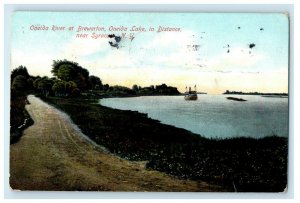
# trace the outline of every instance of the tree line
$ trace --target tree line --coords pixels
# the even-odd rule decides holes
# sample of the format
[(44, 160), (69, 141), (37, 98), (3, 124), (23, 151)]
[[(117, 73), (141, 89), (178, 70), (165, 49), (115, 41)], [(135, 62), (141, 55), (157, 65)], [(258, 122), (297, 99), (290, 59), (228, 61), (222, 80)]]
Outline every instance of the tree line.
[(234, 91), (227, 90), (222, 94), (229, 94), (244, 95), (273, 95), (284, 96), (288, 96), (288, 93), (268, 93), (254, 92), (250, 92)]
[(32, 92), (44, 95), (45, 96), (70, 97), (77, 97), (84, 94), (94, 94), (101, 93), (102, 96), (123, 96), (146, 95), (173, 95), (180, 94), (176, 87), (167, 86), (166, 84), (146, 87), (142, 87), (135, 84), (130, 88), (118, 85), (111, 86), (108, 84), (103, 84), (101, 79), (98, 77), (93, 75), (89, 75), (89, 71), (81, 66), (76, 62), (70, 61), (65, 59), (63, 60), (54, 60), (52, 66), (51, 72), (54, 77), (40, 76), (31, 76), (25, 66), (19, 66), (11, 72), (11, 89), (12, 95), (19, 93), (25, 93)]

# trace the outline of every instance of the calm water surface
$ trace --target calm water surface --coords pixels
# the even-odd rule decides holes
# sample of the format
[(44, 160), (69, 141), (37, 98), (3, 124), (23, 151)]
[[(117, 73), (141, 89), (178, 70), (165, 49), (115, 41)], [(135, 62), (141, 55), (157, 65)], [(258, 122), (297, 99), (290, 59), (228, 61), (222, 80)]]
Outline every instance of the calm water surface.
[(249, 137), (258, 138), (275, 134), (279, 136), (288, 137), (288, 98), (272, 98), (250, 95), (235, 95), (235, 97), (241, 97), (247, 100), (246, 102), (240, 102), (225, 99), (229, 95), (198, 95), (198, 101), (185, 101), (183, 96), (152, 96), (125, 98), (117, 98), (101, 99), (100, 103), (105, 106), (123, 110), (133, 110), (148, 114), (149, 117), (161, 121), (161, 123), (167, 124), (186, 129), (193, 132), (209, 138)]

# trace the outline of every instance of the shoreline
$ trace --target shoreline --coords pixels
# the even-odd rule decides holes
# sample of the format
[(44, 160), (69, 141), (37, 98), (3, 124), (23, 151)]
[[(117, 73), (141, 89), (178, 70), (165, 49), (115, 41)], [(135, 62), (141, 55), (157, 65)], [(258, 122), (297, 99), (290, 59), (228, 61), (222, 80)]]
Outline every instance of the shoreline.
[[(286, 186), (287, 176), (287, 138), (284, 138), (275, 136), (258, 139), (246, 138), (236, 138), (221, 140), (208, 139), (183, 129), (178, 128), (160, 123), (159, 121), (148, 118), (147, 115), (132, 111), (112, 109), (98, 104), (93, 104), (91, 100), (70, 99), (54, 98), (46, 98), (42, 99), (52, 104), (68, 114), (76, 125), (88, 136), (93, 140), (107, 148), (111, 152), (123, 158), (135, 161), (147, 161), (146, 167), (173, 175), (183, 179), (204, 180), (231, 188), (233, 181), (238, 191), (283, 191)], [(267, 165), (272, 163), (272, 169)], [(77, 109), (81, 109), (80, 113)], [(281, 163), (278, 167), (278, 162)]]
[(221, 187), (202, 181), (181, 180), (173, 176), (153, 170), (144, 167), (145, 162), (136, 162), (123, 159), (103, 149), (92, 143), (82, 135), (78, 127), (76, 127), (68, 115), (62, 111), (34, 96), (29, 96), (28, 98), (31, 104), (25, 106), (31, 116), (35, 121), (34, 125), (24, 131), (24, 135), (18, 143), (10, 146), (10, 172), (9, 183), (11, 188), (15, 190), (30, 191), (115, 191), (168, 192), (194, 192), (228, 191)]
[[(114, 95), (106, 93), (107, 94), (101, 94), (98, 92), (92, 91), (90, 92), (86, 92), (82, 94), (83, 99), (84, 98), (87, 98), (87, 100), (92, 99), (97, 99), (116, 98), (124, 98), (139, 97), (158, 96), (184, 96), (187, 94), (179, 92), (178, 94), (135, 94), (137, 95), (129, 94), (116, 94)], [(269, 98), (289, 98), (289, 95), (284, 93), (262, 93), (258, 94), (252, 93), (225, 93), (215, 94), (211, 94), (204, 92), (197, 92), (197, 95), (222, 95), (226, 97), (227, 96), (235, 95), (235, 96), (239, 95), (248, 96), (257, 96)]]

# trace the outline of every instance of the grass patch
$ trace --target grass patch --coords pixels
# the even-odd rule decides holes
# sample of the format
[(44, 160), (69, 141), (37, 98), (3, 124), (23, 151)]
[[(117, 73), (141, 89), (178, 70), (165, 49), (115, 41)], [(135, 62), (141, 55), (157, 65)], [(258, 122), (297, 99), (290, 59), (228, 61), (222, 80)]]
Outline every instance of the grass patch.
[(146, 167), (171, 174), (181, 178), (197, 180), (204, 180), (219, 184), (238, 191), (257, 192), (276, 192), (283, 191), (287, 184), (287, 175), (288, 139), (275, 136), (260, 139), (244, 138), (237, 138), (221, 140), (206, 139), (189, 131), (160, 123), (159, 121), (148, 118), (146, 114), (142, 114), (134, 111), (126, 111), (113, 109), (99, 105), (96, 100), (51, 98), (43, 98), (43, 99), (69, 114), (74, 123), (77, 124), (84, 133), (97, 143), (104, 146), (113, 153), (124, 158), (131, 160), (147, 160)]

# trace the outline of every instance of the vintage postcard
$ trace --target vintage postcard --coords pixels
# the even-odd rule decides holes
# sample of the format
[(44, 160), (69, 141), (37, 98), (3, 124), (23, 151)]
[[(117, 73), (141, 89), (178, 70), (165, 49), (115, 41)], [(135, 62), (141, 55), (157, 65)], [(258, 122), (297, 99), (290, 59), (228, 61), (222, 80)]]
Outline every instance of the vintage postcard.
[(288, 13), (173, 13), (117, 12), (49, 12), (17, 11), (12, 14), (11, 52), (10, 155), (10, 186), (13, 190), (46, 191), (120, 191), (209, 192), (283, 192), (287, 190), (288, 147), (289, 129), (288, 121), (289, 17)]

